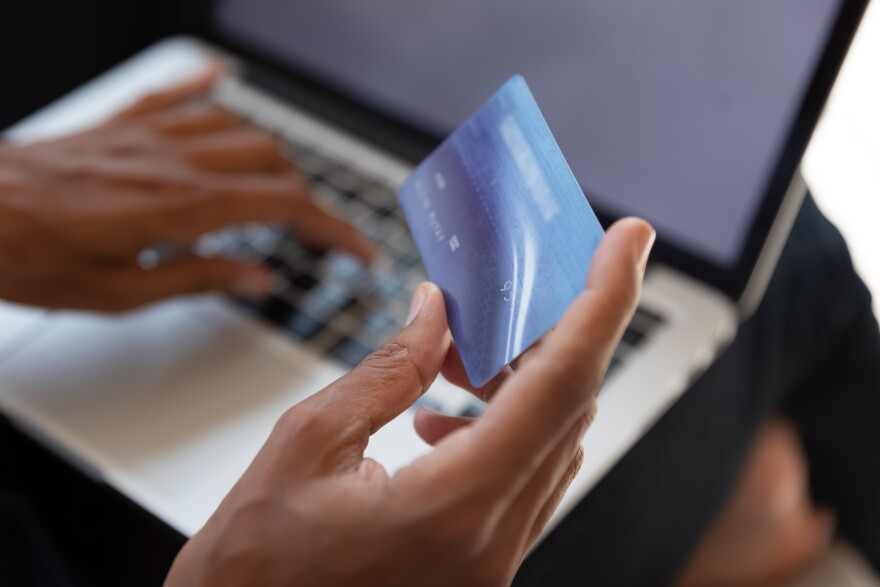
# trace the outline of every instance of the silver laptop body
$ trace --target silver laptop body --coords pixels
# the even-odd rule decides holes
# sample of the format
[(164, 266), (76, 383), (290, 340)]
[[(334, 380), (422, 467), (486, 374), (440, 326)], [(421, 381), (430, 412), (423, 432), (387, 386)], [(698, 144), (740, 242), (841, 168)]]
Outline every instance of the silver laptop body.
[[(94, 126), (145, 93), (188, 79), (218, 55), (234, 63), (213, 99), (280, 137), (303, 170), (313, 178), (314, 194), (382, 244), (385, 254), (376, 267), (364, 268), (341, 254), (317, 256), (301, 248), (282, 227), (240, 226), (202, 238), (194, 249), (204, 255), (229, 254), (265, 262), (277, 270), (275, 292), (265, 303), (247, 305), (218, 295), (171, 300), (121, 317), (42, 310), (0, 303), (0, 409), (25, 431), (101, 482), (107, 483), (186, 536), (200, 528), (255, 455), (283, 411), (335, 380), (401, 325), (412, 290), (425, 276), (393, 194), (415, 162), (265, 87), (248, 76), (249, 59), (202, 39), (179, 37), (160, 42), (5, 132), (5, 139), (21, 143), (59, 136)], [(758, 305), (806, 189), (799, 174), (791, 169), (748, 275), (736, 297), (692, 273), (661, 260), (650, 265), (639, 310), (617, 352), (599, 399), (599, 416), (584, 441), (586, 459), (548, 531), (581, 499), (687, 388), (736, 334), (738, 322)], [(367, 453), (393, 471), (429, 449), (415, 434), (412, 425), (413, 408), (375, 435)], [(419, 403), (453, 414), (478, 415), (483, 407), (469, 395), (440, 379)]]

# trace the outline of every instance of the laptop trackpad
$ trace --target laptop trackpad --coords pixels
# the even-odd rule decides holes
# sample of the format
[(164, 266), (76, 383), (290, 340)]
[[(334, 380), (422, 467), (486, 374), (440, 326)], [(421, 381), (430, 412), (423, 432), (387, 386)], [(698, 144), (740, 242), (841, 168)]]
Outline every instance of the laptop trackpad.
[(0, 403), (6, 411), (69, 458), (97, 471), (102, 477), (184, 532), (196, 531), (246, 467), (283, 411), (344, 373), (342, 369), (277, 336), (272, 336), (224, 303), (203, 299), (171, 302), (116, 319), (86, 315), (60, 315), (45, 333), (0, 364)]

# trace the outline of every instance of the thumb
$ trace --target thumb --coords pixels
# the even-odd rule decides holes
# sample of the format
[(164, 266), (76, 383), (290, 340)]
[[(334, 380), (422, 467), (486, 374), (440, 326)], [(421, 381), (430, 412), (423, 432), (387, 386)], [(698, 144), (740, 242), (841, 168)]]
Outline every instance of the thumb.
[[(346, 464), (357, 465), (361, 460), (369, 437), (412, 405), (431, 385), (439, 373), (451, 345), (442, 292), (433, 283), (422, 283), (414, 294), (406, 327), (396, 336), (386, 342), (375, 352), (362, 361), (355, 369), (295, 408), (323, 419), (323, 425), (315, 427), (321, 431), (323, 445), (328, 448), (337, 466), (341, 460)], [(355, 449), (340, 454), (339, 449)]]
[(370, 422), (369, 434), (373, 434), (388, 422), (408, 408), (428, 389), (437, 376), (448, 352), (451, 342), (442, 293), (434, 283), (423, 283), (417, 288), (412, 300), (406, 327), (396, 336), (384, 343), (377, 351), (366, 358), (350, 373), (333, 384), (327, 391), (340, 399), (344, 405), (337, 408), (346, 412), (357, 413)]

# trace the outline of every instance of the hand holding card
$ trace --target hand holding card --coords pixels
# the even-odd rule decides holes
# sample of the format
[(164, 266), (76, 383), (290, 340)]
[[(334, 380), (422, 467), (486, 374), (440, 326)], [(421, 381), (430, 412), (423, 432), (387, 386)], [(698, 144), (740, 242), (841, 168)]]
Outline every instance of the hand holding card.
[(439, 147), (411, 175), (399, 189), (398, 196), (431, 280), (443, 290), (450, 328), (472, 385), (481, 387), (554, 326), (584, 287), (590, 263), (604, 233), (564, 158), (523, 77), (515, 76)]

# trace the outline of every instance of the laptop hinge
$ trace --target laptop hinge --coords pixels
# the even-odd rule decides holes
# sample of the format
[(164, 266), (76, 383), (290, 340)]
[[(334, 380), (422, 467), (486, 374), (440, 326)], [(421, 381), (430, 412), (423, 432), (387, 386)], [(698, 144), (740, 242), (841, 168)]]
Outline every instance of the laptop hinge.
[(792, 228), (807, 193), (807, 185), (799, 168), (791, 182), (760, 254), (747, 284), (737, 303), (741, 319), (745, 319), (752, 315), (758, 307), (765, 293)]

